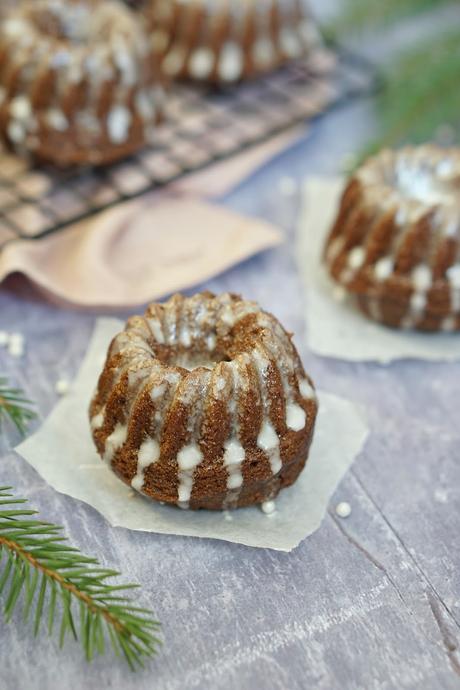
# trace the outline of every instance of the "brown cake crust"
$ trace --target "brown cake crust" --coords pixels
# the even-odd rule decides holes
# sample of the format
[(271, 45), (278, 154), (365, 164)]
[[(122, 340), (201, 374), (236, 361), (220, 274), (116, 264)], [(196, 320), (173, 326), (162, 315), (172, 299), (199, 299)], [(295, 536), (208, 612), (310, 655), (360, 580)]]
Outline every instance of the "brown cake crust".
[(303, 0), (148, 0), (146, 7), (146, 16), (151, 27), (153, 51), (160, 57), (163, 72), (169, 78), (211, 82), (224, 84), (258, 76), (274, 70), (291, 60), (307, 56), (319, 41), (319, 35), (314, 22)]
[(143, 317), (133, 317), (127, 323), (126, 329), (113, 340), (90, 409), (92, 433), (98, 452), (124, 482), (150, 498), (182, 507), (216, 509), (241, 507), (273, 499), (281, 489), (293, 483), (305, 465), (312, 437), (317, 410), (317, 401), (312, 382), (305, 373), (290, 336), (272, 315), (261, 310), (256, 303), (246, 301), (233, 294), (214, 295), (206, 292), (188, 298), (177, 294), (164, 304), (151, 304)]
[(161, 117), (164, 94), (158, 65), (151, 51), (147, 33), (141, 17), (117, 0), (25, 0), (0, 23), (0, 134), (15, 151), (61, 166), (78, 165), (100, 165), (112, 162), (133, 153), (153, 138), (156, 124)]
[(411, 328), (426, 331), (460, 331), (460, 149), (442, 149), (432, 145), (413, 147), (407, 147), (398, 151), (384, 151), (367, 161), (350, 179), (343, 194), (338, 214), (327, 241), (325, 251), (325, 262), (332, 278), (354, 298), (358, 307), (370, 318), (394, 328)]

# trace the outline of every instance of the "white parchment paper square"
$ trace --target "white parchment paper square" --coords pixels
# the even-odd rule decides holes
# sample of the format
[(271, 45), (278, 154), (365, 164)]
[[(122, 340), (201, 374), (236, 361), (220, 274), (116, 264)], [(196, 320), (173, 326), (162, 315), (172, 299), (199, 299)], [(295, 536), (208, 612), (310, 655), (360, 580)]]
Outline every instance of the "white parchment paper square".
[(334, 298), (334, 287), (322, 264), (322, 254), (327, 235), (334, 220), (344, 183), (342, 179), (312, 178), (306, 181), (303, 190), (302, 208), (297, 238), (297, 254), (299, 268), (306, 288), (307, 320), (308, 324), (307, 338), (310, 349), (319, 355), (354, 361), (376, 361), (385, 364), (398, 359), (412, 358), (436, 361), (451, 361), (460, 359), (460, 334), (437, 333), (433, 334), (390, 329), (369, 320), (347, 301), (339, 301)]
[(276, 502), (277, 508), (274, 514), (267, 516), (257, 507), (236, 510), (229, 513), (209, 511), (185, 511), (148, 500), (122, 483), (99, 458), (92, 442), (87, 415), (88, 405), (104, 361), (110, 339), (123, 328), (122, 322), (114, 319), (99, 319), (83, 363), (69, 394), (59, 402), (41, 428), (16, 449), (40, 474), (56, 490), (85, 502), (94, 507), (113, 525), (141, 531), (221, 539), (257, 547), (264, 547), (289, 552), (319, 527), (325, 514), (329, 500), (343, 476), (366, 441), (368, 430), (361, 413), (352, 403), (329, 394), (320, 394), (320, 409), (311, 453), (305, 469), (296, 484), (282, 492)]

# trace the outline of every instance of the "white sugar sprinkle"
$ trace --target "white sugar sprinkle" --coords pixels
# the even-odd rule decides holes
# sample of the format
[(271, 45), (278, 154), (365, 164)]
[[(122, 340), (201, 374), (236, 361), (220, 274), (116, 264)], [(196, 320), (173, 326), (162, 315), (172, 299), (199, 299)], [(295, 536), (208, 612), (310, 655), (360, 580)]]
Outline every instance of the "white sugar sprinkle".
[(70, 386), (69, 381), (65, 379), (60, 379), (56, 382), (55, 387), (55, 391), (57, 394), (62, 396), (67, 394), (69, 390)]
[(8, 339), (8, 351), (11, 356), (19, 358), (23, 356), (24, 352), (24, 336), (20, 333), (11, 333)]
[(8, 351), (11, 356), (16, 358), (20, 358), (22, 357), (24, 353), (24, 349), (22, 345), (16, 344), (11, 344), (10, 342), (9, 346)]
[(9, 342), (9, 334), (5, 331), (0, 331), (0, 346), (6, 346)]
[(276, 505), (274, 501), (267, 501), (261, 504), (261, 509), (266, 515), (270, 515), (274, 513), (276, 510)]
[(351, 514), (352, 510), (350, 504), (347, 502), (341, 502), (336, 506), (335, 511), (338, 517), (343, 518), (348, 518)]
[(20, 333), (14, 332), (16, 333), (11, 333), (9, 337), (9, 342), (11, 343), (24, 345), (24, 336)]

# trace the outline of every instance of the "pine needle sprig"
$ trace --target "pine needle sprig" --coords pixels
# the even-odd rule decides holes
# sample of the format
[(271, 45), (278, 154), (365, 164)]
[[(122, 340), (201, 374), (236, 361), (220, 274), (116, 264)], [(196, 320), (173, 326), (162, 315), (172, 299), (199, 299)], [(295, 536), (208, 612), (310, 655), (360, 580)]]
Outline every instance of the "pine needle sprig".
[(0, 487), (0, 594), (4, 595), (3, 611), (7, 621), (11, 619), (22, 597), (24, 621), (32, 620), (35, 636), (45, 627), (51, 635), (57, 626), (60, 646), (68, 635), (81, 642), (86, 659), (90, 661), (98, 654), (103, 654), (109, 642), (117, 656), (123, 656), (132, 670), (142, 665), (145, 659), (154, 655), (160, 642), (157, 634), (160, 626), (149, 610), (135, 606), (132, 600), (125, 596), (126, 591), (138, 586), (131, 584), (111, 584), (119, 572), (100, 567), (96, 559), (85, 556), (77, 549), (66, 544), (60, 527), (34, 518), (36, 511), (24, 508), (25, 500), (13, 497), (9, 487)]
[(24, 393), (19, 389), (11, 387), (6, 378), (0, 376), (0, 430), (3, 423), (8, 420), (12, 422), (21, 435), (25, 433), (28, 423), (36, 417), (35, 413), (31, 408), (32, 403), (28, 399), (24, 397)]
[[(379, 136), (368, 144), (360, 154), (355, 164), (361, 163), (367, 156), (377, 152), (381, 147), (394, 147), (405, 143), (420, 144), (433, 139), (442, 144), (456, 145), (460, 144), (460, 93), (456, 87), (460, 70), (460, 30), (455, 28), (396, 60), (389, 69), (385, 79), (386, 87), (377, 97), (376, 110), (380, 127)], [(443, 140), (445, 129), (448, 140)], [(423, 63), (423, 71), (419, 68)]]
[(457, 0), (349, 0), (342, 5), (342, 10), (334, 20), (331, 26), (327, 27), (329, 32), (336, 36), (342, 31), (355, 32), (367, 28), (373, 29), (388, 25), (409, 16), (438, 8), (445, 5), (455, 5)]

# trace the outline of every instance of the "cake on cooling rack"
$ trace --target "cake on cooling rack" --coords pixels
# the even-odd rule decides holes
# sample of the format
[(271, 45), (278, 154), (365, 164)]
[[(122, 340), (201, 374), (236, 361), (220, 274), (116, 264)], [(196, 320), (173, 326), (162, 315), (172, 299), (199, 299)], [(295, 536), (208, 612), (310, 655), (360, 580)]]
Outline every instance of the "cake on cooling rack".
[(332, 278), (354, 297), (361, 310), (372, 319), (392, 327), (416, 329), (427, 331), (460, 331), (460, 149), (442, 149), (430, 144), (413, 148), (409, 147), (396, 151), (385, 150), (367, 161), (349, 180), (342, 198), (338, 215), (326, 244), (325, 260)]
[(160, 57), (163, 71), (169, 78), (184, 78), (200, 81), (219, 83), (229, 83), (265, 74), (294, 59), (305, 57), (318, 42), (318, 32), (304, 0), (147, 0), (146, 11), (152, 34), (153, 51)]
[(148, 497), (181, 507), (217, 509), (240, 507), (272, 500), (280, 490), (295, 481), (306, 463), (317, 411), (317, 401), (312, 382), (306, 374), (290, 336), (272, 315), (261, 310), (258, 305), (231, 294), (200, 293), (190, 298), (177, 295), (164, 304), (152, 304), (143, 317), (132, 317), (124, 330), (112, 341), (90, 410), (92, 434), (99, 453), (123, 481)]
[(0, 24), (0, 134), (17, 152), (31, 154), (38, 159), (65, 166), (76, 164), (105, 164), (130, 154), (151, 139), (162, 108), (163, 89), (142, 18), (118, 0), (24, 0)]

